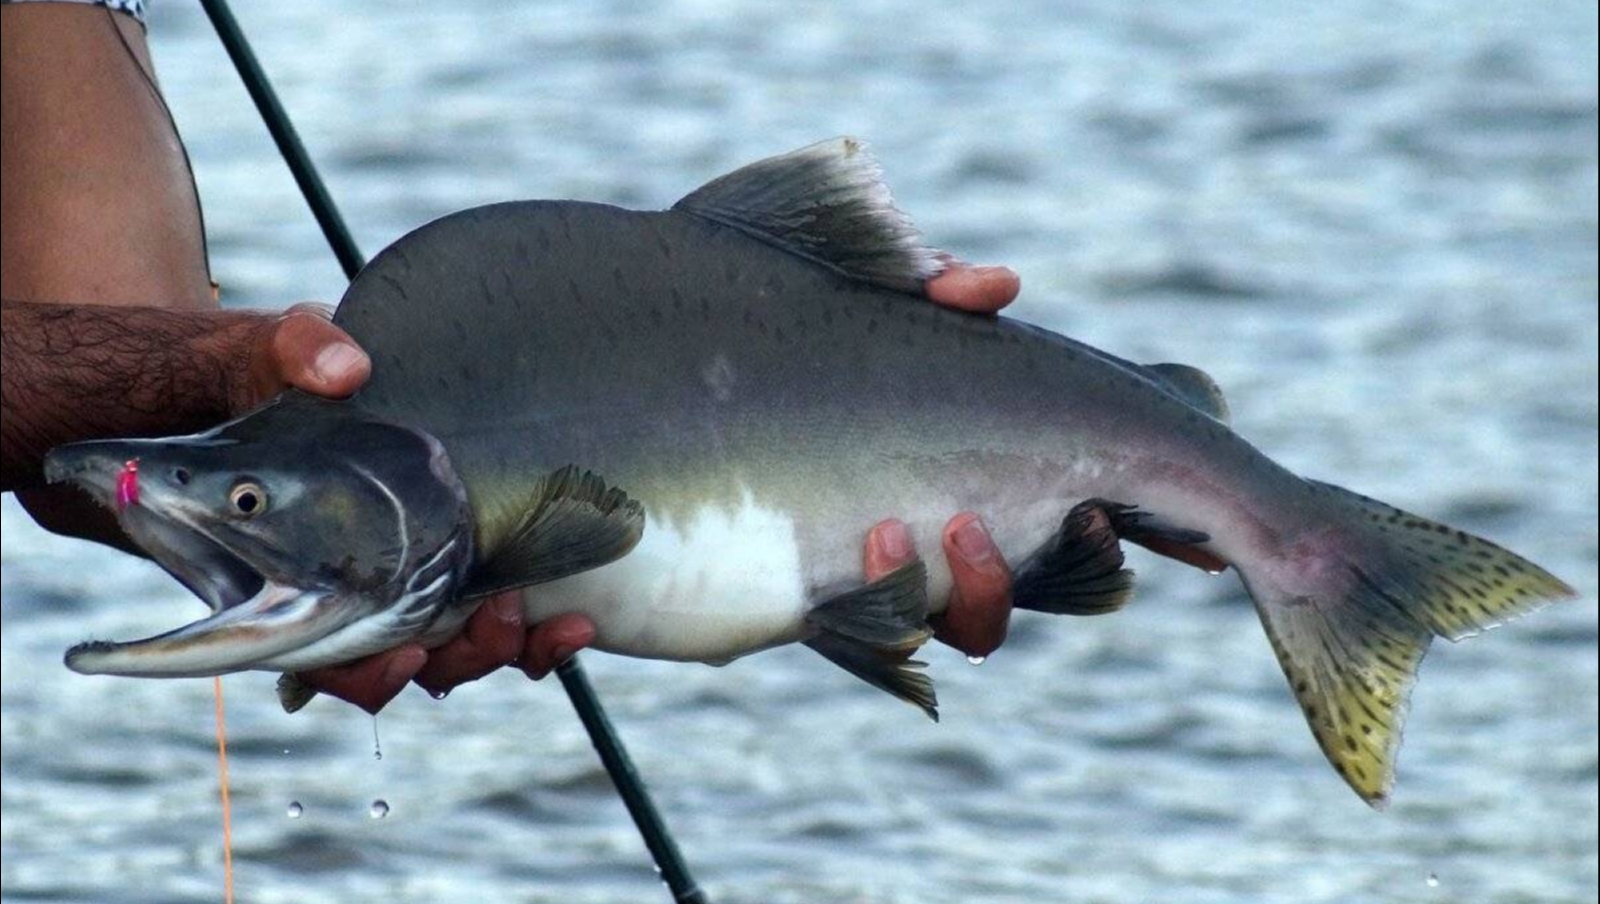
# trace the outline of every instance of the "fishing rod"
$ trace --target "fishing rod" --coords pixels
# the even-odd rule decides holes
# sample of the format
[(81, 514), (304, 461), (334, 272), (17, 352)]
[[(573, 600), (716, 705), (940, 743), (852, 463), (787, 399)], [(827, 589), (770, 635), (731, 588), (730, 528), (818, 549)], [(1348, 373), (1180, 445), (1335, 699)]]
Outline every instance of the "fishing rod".
[[(347, 278), (353, 280), (366, 262), (253, 51), (226, 0), (200, 0), (203, 7)], [(556, 668), (557, 674), (625, 806), (636, 825), (676, 904), (709, 904), (709, 899), (695, 882), (680, 851), (576, 656)]]

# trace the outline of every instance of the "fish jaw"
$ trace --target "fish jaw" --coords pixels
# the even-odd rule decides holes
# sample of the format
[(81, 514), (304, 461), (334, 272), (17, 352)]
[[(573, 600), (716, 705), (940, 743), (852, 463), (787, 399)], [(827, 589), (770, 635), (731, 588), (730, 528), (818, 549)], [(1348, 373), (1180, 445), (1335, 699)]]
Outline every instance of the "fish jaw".
[(89, 641), (70, 648), (65, 655), (65, 666), (79, 674), (154, 677), (193, 677), (218, 675), (257, 667), (275, 656), (315, 643), (358, 617), (356, 608), (330, 594), (304, 591), (268, 582), (253, 598), (171, 632), (132, 642)]

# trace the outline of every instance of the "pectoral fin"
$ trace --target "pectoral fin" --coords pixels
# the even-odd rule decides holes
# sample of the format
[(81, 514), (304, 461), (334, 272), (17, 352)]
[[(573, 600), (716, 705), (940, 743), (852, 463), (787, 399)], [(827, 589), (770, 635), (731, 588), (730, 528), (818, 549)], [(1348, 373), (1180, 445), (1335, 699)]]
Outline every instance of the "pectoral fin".
[(471, 598), (553, 580), (610, 563), (630, 552), (642, 536), (645, 520), (643, 507), (621, 490), (608, 486), (602, 477), (570, 465), (543, 478), (523, 506), (500, 519), (490, 518), (481, 525), (480, 545), (484, 552), (483, 562), (472, 573), (462, 595)]
[(296, 672), (285, 672), (279, 676), (276, 686), (276, 691), (281, 705), (285, 712), (291, 714), (299, 711), (318, 695), (318, 691), (304, 682)]

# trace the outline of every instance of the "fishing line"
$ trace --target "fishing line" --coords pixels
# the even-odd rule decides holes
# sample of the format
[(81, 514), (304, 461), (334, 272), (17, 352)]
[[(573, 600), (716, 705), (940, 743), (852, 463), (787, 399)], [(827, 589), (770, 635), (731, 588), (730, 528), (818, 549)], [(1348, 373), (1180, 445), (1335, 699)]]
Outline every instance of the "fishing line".
[[(234, 16), (225, 0), (200, 0), (202, 5), (285, 161), (347, 277), (353, 281), (365, 261)], [(696, 884), (671, 835), (575, 656), (556, 670), (579, 717), (654, 860), (676, 904), (709, 904), (709, 899)]]
[(218, 750), (219, 778), (223, 835), (224, 871), (224, 904), (235, 904), (230, 788), (227, 752), (224, 699), (221, 677), (217, 676), (214, 681), (215, 719)]

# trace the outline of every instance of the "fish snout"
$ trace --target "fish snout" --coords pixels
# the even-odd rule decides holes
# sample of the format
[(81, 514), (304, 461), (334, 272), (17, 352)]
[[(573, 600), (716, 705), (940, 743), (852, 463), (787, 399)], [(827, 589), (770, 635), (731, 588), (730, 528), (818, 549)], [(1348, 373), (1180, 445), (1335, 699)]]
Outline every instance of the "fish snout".
[[(72, 483), (109, 503), (121, 492), (129, 492), (129, 472), (136, 473), (140, 449), (134, 442), (110, 440), (73, 443), (55, 448), (46, 455), (43, 464), (43, 473), (46, 481), (51, 484)], [(137, 493), (135, 482), (131, 491)]]

